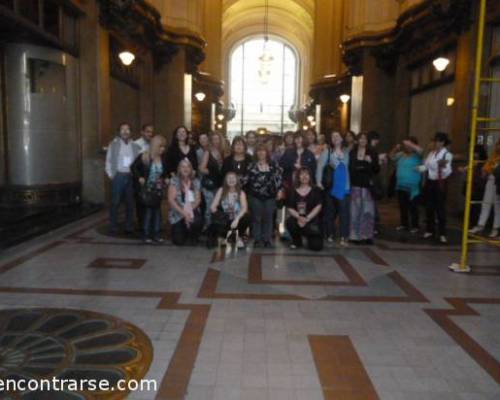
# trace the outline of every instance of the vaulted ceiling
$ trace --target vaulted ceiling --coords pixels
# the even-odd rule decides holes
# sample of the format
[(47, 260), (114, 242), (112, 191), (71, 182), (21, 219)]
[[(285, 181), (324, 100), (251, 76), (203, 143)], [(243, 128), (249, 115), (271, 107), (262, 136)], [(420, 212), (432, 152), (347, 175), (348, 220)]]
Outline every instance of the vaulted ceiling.
[[(280, 37), (292, 45), (298, 51), (301, 61), (301, 92), (305, 93), (309, 84), (310, 68), (310, 62), (313, 46), (315, 10), (316, 0), (268, 0), (269, 11), (268, 16), (268, 26), (269, 34)], [(228, 62), (230, 52), (239, 42), (249, 37), (263, 35), (264, 29), (264, 20), (266, 0), (223, 0), (222, 35), (222, 47), (223, 59)], [(223, 69), (225, 70), (224, 76), (227, 80), (228, 65), (226, 64)]]
[[(315, 0), (268, 0), (269, 6), (269, 33), (283, 37), (301, 51), (311, 47), (314, 31), (314, 22)], [(248, 36), (262, 34), (264, 24), (265, 0), (223, 0), (222, 42), (226, 48), (232, 48), (236, 42)]]

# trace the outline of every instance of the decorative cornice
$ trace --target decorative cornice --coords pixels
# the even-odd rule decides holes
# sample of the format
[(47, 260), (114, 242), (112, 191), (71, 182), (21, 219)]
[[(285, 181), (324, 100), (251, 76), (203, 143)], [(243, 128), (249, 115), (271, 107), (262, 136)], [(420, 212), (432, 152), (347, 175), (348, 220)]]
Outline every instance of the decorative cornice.
[(314, 82), (310, 85), (311, 91), (326, 89), (335, 89), (340, 87), (348, 81), (350, 81), (351, 75), (348, 71), (342, 74), (334, 77), (328, 78), (323, 78)]
[(211, 75), (203, 72), (199, 72), (194, 75), (194, 84), (198, 87), (208, 91), (212, 94), (213, 98), (221, 98), (224, 94), (224, 85), (225, 85), (224, 81), (216, 79)]
[(205, 59), (204, 48), (206, 44), (204, 39), (195, 33), (185, 29), (166, 27), (162, 25), (160, 13), (152, 6), (143, 0), (97, 0), (100, 6), (100, 21), (102, 26), (120, 36), (127, 38), (144, 47), (152, 49), (154, 55), (156, 68), (169, 61), (181, 45), (185, 47), (188, 60), (194, 70)]
[(389, 73), (393, 72), (397, 64), (399, 55), (404, 54), (415, 53), (415, 49), (422, 51), (428, 47), (436, 47), (436, 44), (442, 42), (448, 46), (452, 36), (455, 40), (461, 32), (469, 28), (471, 24), (471, 12), (472, 0), (426, 0), (404, 12), (398, 19), (394, 28), (380, 32), (364, 32), (343, 42), (343, 60), (354, 75), (362, 73), (361, 61), (364, 49), (370, 49), (371, 55), (375, 57), (379, 67)]

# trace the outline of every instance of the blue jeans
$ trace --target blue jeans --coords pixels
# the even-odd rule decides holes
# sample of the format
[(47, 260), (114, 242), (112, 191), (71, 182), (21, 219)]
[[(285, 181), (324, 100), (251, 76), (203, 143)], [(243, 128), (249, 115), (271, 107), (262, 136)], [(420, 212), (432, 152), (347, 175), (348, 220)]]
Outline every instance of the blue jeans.
[(143, 226), (144, 238), (158, 239), (161, 227), (161, 207), (152, 208), (150, 207), (145, 207), (144, 222)]
[(113, 177), (112, 184), (112, 190), (110, 214), (110, 223), (112, 231), (118, 231), (118, 211), (121, 203), (125, 200), (126, 208), (126, 231), (132, 231), (134, 226), (134, 198), (132, 176), (130, 173), (118, 173)]
[(249, 201), (252, 220), (252, 234), (256, 242), (271, 242), (273, 229), (273, 217), (276, 206), (276, 198), (265, 199), (261, 199), (251, 196), (250, 195)]

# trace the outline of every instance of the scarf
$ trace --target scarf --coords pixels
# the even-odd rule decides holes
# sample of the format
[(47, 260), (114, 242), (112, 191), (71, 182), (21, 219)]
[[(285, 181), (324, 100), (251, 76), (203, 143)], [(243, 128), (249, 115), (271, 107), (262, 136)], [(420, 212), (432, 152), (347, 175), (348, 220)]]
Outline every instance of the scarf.
[[(184, 203), (183, 208), (185, 212), (189, 215), (191, 219), (194, 218), (194, 213), (191, 201), (189, 201), (188, 196), (188, 194), (191, 190), (191, 183), (190, 179), (187, 183), (183, 182), (181, 182), (182, 186), (182, 191), (184, 194)], [(186, 225), (189, 227), (190, 224), (186, 221)]]

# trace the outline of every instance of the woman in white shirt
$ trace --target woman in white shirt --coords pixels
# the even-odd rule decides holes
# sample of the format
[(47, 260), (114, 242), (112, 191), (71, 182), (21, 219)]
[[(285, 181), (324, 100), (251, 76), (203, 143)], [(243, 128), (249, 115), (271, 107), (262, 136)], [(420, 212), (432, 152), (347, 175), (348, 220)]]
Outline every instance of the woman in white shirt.
[[(434, 137), (434, 148), (428, 155), (423, 166), (417, 167), (422, 172), (427, 172), (427, 177), (424, 190), (425, 195), (427, 228), (423, 238), (431, 238), (437, 233), (439, 237), (439, 241), (444, 244), (447, 243), (446, 232), (446, 206), (447, 184), (448, 179), (452, 173), (452, 164), (453, 156), (446, 147), (451, 143), (447, 134), (442, 132), (437, 132)], [(436, 218), (438, 223), (438, 232), (435, 228)]]

